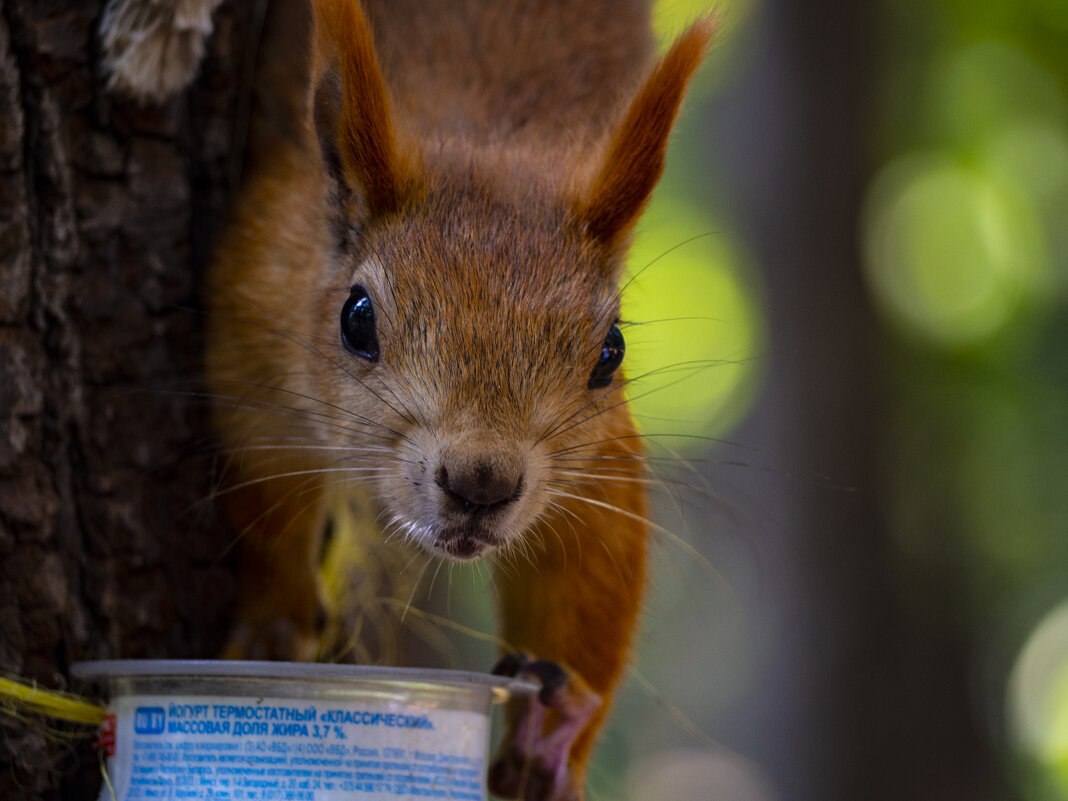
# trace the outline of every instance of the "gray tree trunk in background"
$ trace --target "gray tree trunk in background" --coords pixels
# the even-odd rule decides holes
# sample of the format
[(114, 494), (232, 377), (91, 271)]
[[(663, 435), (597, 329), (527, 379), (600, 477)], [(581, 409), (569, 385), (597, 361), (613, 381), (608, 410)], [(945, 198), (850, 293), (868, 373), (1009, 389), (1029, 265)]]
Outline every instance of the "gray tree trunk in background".
[[(226, 4), (215, 14), (216, 28), (195, 89), (161, 107), (144, 107), (105, 93), (96, 30), (103, 3), (78, 0), (0, 0), (0, 671), (30, 678), (47, 687), (62, 687), (72, 660), (117, 657), (200, 657), (214, 655), (224, 638), (236, 590), (227, 537), (210, 505), (212, 455), (204, 404), (198, 400), (202, 320), (197, 279), (224, 212), (228, 192), (232, 135), (242, 103), (242, 75), (253, 4)], [(98, 773), (91, 749), (50, 742), (39, 725), (0, 714), (0, 798), (87, 798), (93, 794)]]
[[(759, 7), (763, 22), (754, 67), (722, 124), (735, 143), (731, 163), (743, 164), (734, 181), (766, 279), (772, 342), (766, 399), (746, 424), (748, 431), (732, 434), (732, 439), (783, 448), (786, 461), (800, 472), (778, 492), (768, 480), (749, 488), (750, 495), (785, 511), (781, 547), (789, 553), (789, 602), (783, 604), (785, 642), (779, 643), (778, 690), (746, 712), (764, 722), (752, 751), (790, 801), (987, 801), (1011, 797), (999, 777), (1000, 767), (971, 698), (975, 651), (955, 608), (952, 564), (941, 575), (923, 576), (900, 554), (892, 525), (889, 468), (882, 451), (895, 398), (890, 353), (863, 279), (859, 220), (865, 192), (874, 172), (883, 48), (904, 45), (887, 37), (886, 7), (852, 0), (770, 0)], [(941, 599), (926, 622), (910, 618), (908, 593), (926, 582), (930, 598)]]

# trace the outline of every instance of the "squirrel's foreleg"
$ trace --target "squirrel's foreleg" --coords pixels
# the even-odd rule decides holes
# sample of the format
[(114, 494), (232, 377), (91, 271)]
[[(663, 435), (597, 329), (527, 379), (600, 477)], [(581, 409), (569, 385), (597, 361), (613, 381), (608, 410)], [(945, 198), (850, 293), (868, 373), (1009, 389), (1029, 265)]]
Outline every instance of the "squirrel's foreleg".
[(503, 639), (525, 654), (501, 662), (502, 672), (538, 680), (544, 688), (537, 700), (518, 700), (509, 711), (506, 734), (490, 771), (491, 790), (503, 796), (528, 801), (571, 801), (583, 798), (585, 770), (595, 738), (610, 708), (612, 696), (628, 662), (641, 605), (646, 571), (648, 529), (645, 493), (640, 482), (612, 481), (612, 476), (633, 475), (639, 456), (629, 453), (617, 464), (600, 460), (596, 471), (605, 477), (601, 484), (591, 477), (589, 487), (557, 500), (559, 507), (536, 527), (536, 554), (528, 561), (521, 556), (501, 569), (509, 579), (500, 583)]

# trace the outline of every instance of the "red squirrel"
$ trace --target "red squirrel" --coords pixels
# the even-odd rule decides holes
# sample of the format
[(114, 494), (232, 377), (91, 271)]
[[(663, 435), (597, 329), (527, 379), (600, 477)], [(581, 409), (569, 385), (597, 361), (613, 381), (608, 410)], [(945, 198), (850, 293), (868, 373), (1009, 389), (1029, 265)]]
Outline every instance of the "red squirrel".
[[(541, 680), (540, 701), (509, 715), (509, 731), (489, 771), (490, 788), (500, 796), (541, 801), (582, 798), (586, 763), (630, 654), (646, 581), (648, 538), (641, 441), (625, 402), (624, 339), (618, 284), (634, 225), (662, 172), (668, 137), (688, 83), (713, 36), (712, 21), (698, 20), (656, 61), (648, 4), (632, 0), (313, 0), (309, 22), (294, 3), (290, 39), (308, 63), (296, 80), (282, 63), (266, 65), (277, 78), (277, 144), (253, 160), (210, 271), (208, 371), (225, 459), (221, 497), (242, 548), (242, 595), (228, 657), (314, 658), (324, 620), (315, 567), (323, 533), (326, 494), (357, 485), (371, 496), (391, 530), (443, 561), (496, 560), (501, 638), (520, 652), (503, 658), (499, 671)], [(301, 83), (292, 97), (281, 96), (292, 81)]]

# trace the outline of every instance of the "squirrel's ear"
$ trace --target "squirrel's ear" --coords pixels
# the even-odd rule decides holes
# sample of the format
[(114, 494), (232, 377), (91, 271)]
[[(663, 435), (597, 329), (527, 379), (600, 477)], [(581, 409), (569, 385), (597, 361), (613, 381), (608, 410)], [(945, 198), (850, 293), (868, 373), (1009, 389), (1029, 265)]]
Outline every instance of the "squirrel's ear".
[(326, 169), (346, 190), (361, 197), (370, 216), (386, 214), (399, 208), (405, 183), (392, 115), (388, 89), (377, 59), (370, 25), (358, 0), (315, 0), (317, 81), (313, 99), (314, 122)]
[(631, 230), (663, 171), (667, 140), (688, 83), (703, 57), (717, 26), (711, 19), (703, 19), (692, 25), (674, 44), (656, 65), (631, 103), (622, 122), (612, 137), (599, 171), (579, 207), (579, 217), (588, 234), (611, 249), (617, 247)]

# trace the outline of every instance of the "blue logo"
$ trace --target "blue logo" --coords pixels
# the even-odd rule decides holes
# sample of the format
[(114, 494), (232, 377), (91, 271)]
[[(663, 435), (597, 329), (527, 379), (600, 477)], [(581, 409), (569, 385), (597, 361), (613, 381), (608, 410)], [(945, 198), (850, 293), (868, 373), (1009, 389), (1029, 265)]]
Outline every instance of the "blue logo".
[(165, 710), (161, 707), (154, 707), (142, 706), (135, 709), (134, 722), (134, 729), (136, 734), (148, 734), (150, 735), (163, 733), (165, 721)]

